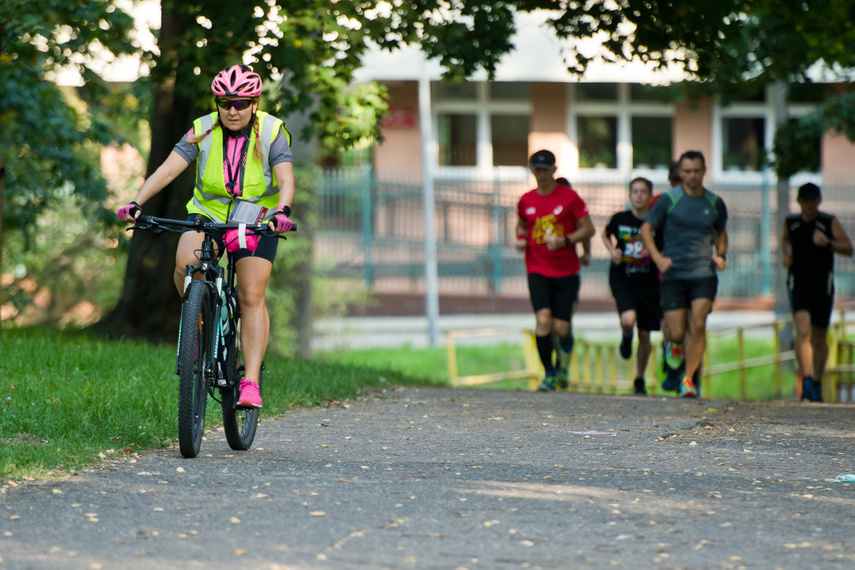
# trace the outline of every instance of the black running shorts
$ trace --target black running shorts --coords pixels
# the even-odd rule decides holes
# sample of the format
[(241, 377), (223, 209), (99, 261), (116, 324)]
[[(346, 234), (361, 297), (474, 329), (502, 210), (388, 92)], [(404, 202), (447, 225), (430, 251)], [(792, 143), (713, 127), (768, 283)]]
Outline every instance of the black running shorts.
[(578, 299), (578, 295), (580, 284), (580, 279), (578, 275), (559, 278), (550, 278), (539, 274), (529, 273), (528, 279), (531, 302), (535, 313), (545, 308), (549, 308), (553, 318), (570, 321), (572, 316), (573, 306)]
[(834, 297), (833, 288), (830, 296), (826, 291), (815, 288), (798, 287), (792, 288), (789, 289), (790, 302), (793, 314), (800, 311), (808, 311), (810, 315), (811, 325), (816, 328), (825, 329), (829, 328), (834, 301)]
[(718, 281), (717, 276), (703, 278), (662, 280), (660, 285), (662, 304), (662, 311), (667, 312), (673, 310), (690, 308), (692, 301), (701, 298), (713, 301), (717, 295)]
[(662, 311), (660, 303), (660, 289), (658, 279), (646, 279), (634, 280), (612, 273), (609, 280), (612, 293), (615, 299), (619, 315), (629, 310), (636, 311), (638, 330), (656, 331), (660, 330)]

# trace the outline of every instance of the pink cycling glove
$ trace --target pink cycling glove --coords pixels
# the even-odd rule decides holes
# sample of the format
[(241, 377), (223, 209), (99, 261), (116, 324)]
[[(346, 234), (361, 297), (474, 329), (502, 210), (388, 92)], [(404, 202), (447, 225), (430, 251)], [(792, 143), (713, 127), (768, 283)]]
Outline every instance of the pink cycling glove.
[(136, 219), (140, 215), (142, 211), (140, 205), (134, 201), (130, 201), (127, 205), (122, 207), (118, 209), (117, 214), (117, 218), (121, 221), (125, 221), (129, 218)]
[(273, 230), (279, 233), (287, 232), (291, 230), (293, 226), (293, 224), (289, 218), (282, 210), (276, 212), (270, 220), (274, 227)]
[(228, 252), (234, 252), (243, 249), (250, 251), (255, 251), (258, 246), (259, 236), (253, 233), (249, 230), (245, 230), (242, 235), (238, 229), (233, 229), (227, 231), (224, 235), (224, 241)]

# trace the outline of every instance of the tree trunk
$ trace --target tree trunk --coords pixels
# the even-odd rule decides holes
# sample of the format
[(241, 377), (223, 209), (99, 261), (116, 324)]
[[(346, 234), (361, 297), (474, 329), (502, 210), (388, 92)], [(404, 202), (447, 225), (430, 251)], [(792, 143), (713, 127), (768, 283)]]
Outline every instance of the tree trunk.
[[(94, 327), (96, 331), (119, 336), (139, 336), (152, 340), (176, 341), (180, 318), (180, 298), (174, 286), (173, 277), (175, 254), (179, 234), (174, 233), (155, 235), (149, 232), (136, 232), (132, 239), (122, 294), (117, 306)], [(176, 94), (176, 79), (174, 71), (166, 81), (158, 81), (151, 121), (151, 148), (146, 174), (147, 178), (161, 165), (201, 111), (197, 109), (191, 99)], [(195, 177), (195, 169), (192, 165), (156, 196), (145, 204), (144, 214), (177, 219), (186, 218), (186, 203), (191, 198)], [(168, 61), (176, 61), (177, 56), (174, 48), (191, 21), (186, 17), (164, 6), (159, 41), (161, 52), (159, 63), (166, 66)]]
[[(299, 238), (306, 241), (310, 244), (304, 255), (300, 255), (296, 264), (287, 275), (279, 271), (274, 278), (275, 284), (280, 287), (296, 287), (295, 309), (290, 326), (297, 331), (296, 344), (293, 351), (297, 357), (303, 359), (309, 359), (313, 356), (312, 345), (314, 317), (312, 287), (313, 263), (313, 224), (317, 221), (316, 210), (317, 188), (310, 188), (311, 196), (296, 196), (294, 214), (306, 222), (298, 226)], [(292, 134), (292, 150), (295, 166), (316, 164), (318, 159), (319, 141), (316, 136), (307, 141), (301, 138), (302, 131), (311, 122), (310, 115), (319, 103), (316, 98), (310, 109), (300, 112), (294, 112), (285, 117), (286, 126)]]

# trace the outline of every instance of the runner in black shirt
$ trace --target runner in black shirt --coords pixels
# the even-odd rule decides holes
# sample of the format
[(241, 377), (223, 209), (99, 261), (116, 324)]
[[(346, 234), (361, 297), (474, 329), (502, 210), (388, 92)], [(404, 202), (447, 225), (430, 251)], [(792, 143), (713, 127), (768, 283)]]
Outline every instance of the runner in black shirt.
[(625, 359), (631, 358), (633, 329), (637, 324), (639, 340), (636, 363), (636, 377), (634, 383), (634, 394), (646, 394), (644, 375), (651, 352), (650, 331), (659, 330), (662, 317), (660, 299), (658, 270), (643, 245), (640, 234), (640, 229), (652, 198), (652, 182), (641, 177), (633, 179), (629, 186), (629, 198), (631, 209), (617, 213), (613, 216), (602, 234), (603, 242), (610, 253), (612, 262), (609, 279), (612, 292), (616, 302), (623, 334), (620, 346), (621, 356)]
[(783, 266), (788, 269), (788, 286), (796, 333), (796, 354), (802, 378), (802, 400), (822, 402), (821, 382), (828, 356), (827, 330), (829, 326), (834, 294), (833, 271), (835, 253), (848, 256), (853, 256), (853, 245), (836, 217), (819, 211), (821, 196), (820, 188), (814, 184), (809, 183), (799, 187), (797, 200), (802, 213), (788, 216), (783, 229), (782, 246)]

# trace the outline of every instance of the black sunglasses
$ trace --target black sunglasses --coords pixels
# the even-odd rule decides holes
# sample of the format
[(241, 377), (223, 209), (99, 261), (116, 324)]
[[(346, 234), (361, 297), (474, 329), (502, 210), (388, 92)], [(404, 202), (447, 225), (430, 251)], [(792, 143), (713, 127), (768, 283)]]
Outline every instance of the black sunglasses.
[(239, 111), (249, 108), (254, 101), (253, 99), (244, 99), (230, 100), (223, 98), (217, 98), (216, 101), (218, 106), (224, 110), (228, 110), (234, 108)]

